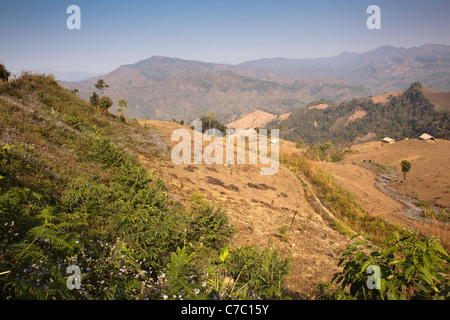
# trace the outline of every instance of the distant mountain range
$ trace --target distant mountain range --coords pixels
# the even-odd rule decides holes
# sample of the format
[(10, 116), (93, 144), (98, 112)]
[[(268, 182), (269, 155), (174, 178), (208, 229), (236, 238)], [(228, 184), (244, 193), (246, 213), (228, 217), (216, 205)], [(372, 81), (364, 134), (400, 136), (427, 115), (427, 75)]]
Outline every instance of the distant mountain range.
[(295, 59), (277, 58), (256, 60), (243, 63), (238, 66), (256, 70), (269, 72), (294, 78), (328, 78), (339, 79), (360, 84), (375, 90), (379, 93), (404, 90), (414, 82), (418, 81), (425, 85), (441, 91), (450, 91), (450, 46), (430, 44), (426, 44), (420, 47), (414, 47), (409, 49), (386, 46), (364, 53), (353, 53), (345, 52), (334, 57), (310, 59)]
[[(125, 99), (129, 106), (126, 112), (127, 117), (147, 118), (158, 120), (184, 120), (187, 124), (207, 112), (214, 112), (218, 119), (226, 123), (236, 120), (243, 114), (247, 114), (255, 110), (260, 110), (280, 115), (304, 106), (314, 100), (325, 99), (340, 102), (354, 98), (380, 94), (389, 91), (405, 90), (411, 83), (419, 81), (424, 85), (440, 90), (450, 90), (450, 46), (429, 44), (416, 48), (405, 49), (386, 46), (364, 53), (343, 53), (335, 57), (311, 59), (296, 59), (276, 58), (251, 61), (236, 65), (231, 65), (193, 61), (157, 56), (129, 65), (124, 65), (107, 74), (79, 82), (60, 82), (69, 89), (78, 89), (82, 98), (87, 99), (95, 90), (94, 85), (99, 77), (111, 87), (104, 92), (115, 101)], [(118, 107), (114, 106), (110, 111), (115, 112)]]
[(81, 97), (87, 100), (95, 89), (94, 85), (99, 77), (109, 85), (104, 94), (110, 97), (116, 102), (120, 99), (125, 99), (129, 106), (126, 112), (126, 116), (144, 119), (147, 115), (150, 119), (161, 120), (181, 119), (187, 123), (209, 112), (214, 112), (219, 120), (226, 122), (232, 121), (241, 115), (257, 109), (277, 114), (289, 112), (297, 107), (301, 107), (313, 100), (320, 98), (342, 101), (355, 97), (368, 96), (373, 92), (364, 86), (337, 79), (286, 79), (286, 77), (225, 65), (184, 60), (159, 56), (155, 56), (131, 65), (125, 65), (108, 74), (79, 82), (61, 82), (62, 85), (70, 89), (78, 89)]

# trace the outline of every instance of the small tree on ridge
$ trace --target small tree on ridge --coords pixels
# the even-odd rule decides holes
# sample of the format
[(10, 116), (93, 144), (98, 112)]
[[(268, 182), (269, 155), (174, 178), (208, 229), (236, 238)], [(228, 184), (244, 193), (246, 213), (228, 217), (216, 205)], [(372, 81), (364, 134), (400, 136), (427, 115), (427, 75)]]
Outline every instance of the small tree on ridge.
[(402, 170), (404, 178), (404, 182), (406, 180), (406, 176), (407, 172), (409, 172), (411, 168), (412, 165), (411, 162), (407, 161), (408, 160), (403, 160), (401, 163)]

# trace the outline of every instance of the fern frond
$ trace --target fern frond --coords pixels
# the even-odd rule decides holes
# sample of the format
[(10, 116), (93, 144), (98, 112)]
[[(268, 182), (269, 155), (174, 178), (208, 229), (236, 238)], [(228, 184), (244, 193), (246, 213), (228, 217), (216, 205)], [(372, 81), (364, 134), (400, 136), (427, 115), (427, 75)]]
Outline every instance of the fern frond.
[(13, 255), (17, 261), (20, 260), (30, 260), (33, 262), (44, 261), (46, 262), (48, 258), (47, 254), (43, 252), (41, 248), (33, 243), (27, 243), (21, 242), (23, 243), (12, 244), (14, 245), (9, 246), (12, 250)]
[(176, 253), (172, 253), (171, 261), (168, 265), (166, 275), (168, 287), (171, 294), (178, 294), (191, 295), (196, 287), (191, 283), (190, 275), (192, 272), (190, 263), (194, 256), (195, 252), (189, 255), (186, 253), (186, 249), (184, 246), (182, 249), (178, 248)]
[(126, 299), (130, 300), (134, 299), (133, 296), (137, 296), (138, 295), (141, 288), (141, 282), (137, 280), (134, 279), (127, 282), (125, 286), (125, 290), (124, 294)]
[(74, 243), (71, 243), (72, 238), (65, 233), (50, 228), (44, 225), (40, 225), (29, 230), (27, 234), (35, 239), (50, 243), (54, 247), (59, 250), (64, 250), (72, 252), (74, 249)]

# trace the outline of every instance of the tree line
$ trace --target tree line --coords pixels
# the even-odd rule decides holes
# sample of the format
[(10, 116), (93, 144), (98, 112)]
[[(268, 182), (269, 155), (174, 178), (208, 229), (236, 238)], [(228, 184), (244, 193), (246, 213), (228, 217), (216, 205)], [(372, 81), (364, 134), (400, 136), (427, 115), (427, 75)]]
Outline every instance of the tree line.
[[(284, 123), (287, 129), (287, 138), (294, 141), (300, 139), (307, 143), (316, 143), (321, 144), (331, 140), (335, 145), (346, 146), (353, 144), (357, 138), (374, 132), (378, 140), (387, 135), (397, 140), (419, 137), (422, 133), (426, 132), (438, 138), (448, 139), (448, 124), (450, 120), (450, 113), (446, 111), (436, 111), (434, 106), (421, 90), (421, 84), (417, 82), (411, 85), (404, 93), (396, 97), (392, 97), (386, 104), (375, 103), (369, 98), (358, 98), (336, 105), (330, 105), (327, 109), (304, 108), (296, 109)], [(362, 110), (367, 113), (364, 117), (348, 122), (344, 121), (357, 110)]]

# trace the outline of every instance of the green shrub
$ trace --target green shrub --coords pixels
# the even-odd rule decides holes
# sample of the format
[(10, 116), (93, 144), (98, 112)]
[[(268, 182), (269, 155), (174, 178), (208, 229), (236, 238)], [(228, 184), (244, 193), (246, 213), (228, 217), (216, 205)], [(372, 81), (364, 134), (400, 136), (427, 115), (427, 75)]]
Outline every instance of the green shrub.
[(243, 247), (235, 249), (231, 254), (227, 266), (227, 272), (234, 279), (242, 284), (246, 284), (247, 290), (263, 298), (270, 299), (279, 299), (285, 296), (284, 282), (288, 274), (291, 260), (287, 258), (280, 257), (278, 250), (267, 248), (262, 249), (255, 247)]
[(79, 118), (74, 116), (68, 115), (64, 115), (63, 117), (63, 121), (68, 125), (74, 129), (80, 131), (81, 128), (83, 124), (83, 121)]
[[(334, 293), (336, 299), (387, 299), (391, 300), (420, 299), (450, 299), (449, 257), (447, 251), (441, 246), (439, 238), (427, 238), (422, 235), (404, 231), (402, 234), (397, 233), (392, 237), (388, 239), (381, 245), (376, 245), (369, 241), (367, 236), (357, 240), (347, 247), (339, 261), (339, 266), (343, 265), (343, 270), (335, 274), (332, 281), (341, 285), (341, 289)], [(372, 285), (373, 275), (367, 272), (370, 266), (376, 266), (380, 269), (379, 288), (369, 288), (369, 281)]]
[(9, 78), (11, 74), (6, 68), (3, 64), (0, 64), (0, 81), (8, 81)]
[(103, 96), (98, 100), (98, 104), (97, 105), (100, 110), (106, 115), (108, 110), (113, 104), (113, 102), (111, 98), (104, 96)]
[(406, 180), (407, 171), (408, 172), (409, 172), (411, 168), (412, 164), (407, 160), (403, 160), (401, 163), (402, 173), (403, 171), (404, 180)]
[(164, 278), (163, 299), (218, 299), (222, 300), (237, 299), (276, 299), (287, 298), (286, 290), (284, 286), (290, 263), (290, 258), (281, 259), (277, 251), (269, 248), (262, 249), (254, 247), (243, 247), (229, 252), (227, 247), (222, 248), (220, 255), (218, 249), (213, 252), (220, 257), (220, 262), (216, 259), (205, 264), (204, 259), (184, 246), (172, 254)]
[(289, 239), (289, 235), (287, 234), (288, 228), (285, 226), (281, 226), (278, 230), (279, 233), (282, 240), (282, 241), (287, 242)]
[(196, 192), (191, 198), (192, 201), (191, 206), (191, 210), (187, 213), (190, 217), (189, 226), (187, 232), (187, 238), (188, 242), (198, 241), (213, 248), (217, 249), (222, 248), (236, 231), (233, 226), (228, 225), (228, 218), (225, 212), (221, 210), (221, 208), (216, 209), (208, 204), (200, 193)]
[(104, 165), (105, 168), (120, 167), (125, 161), (125, 155), (117, 146), (112, 143), (110, 138), (103, 138), (97, 136), (94, 140), (90, 139), (87, 141), (88, 145), (88, 153), (86, 157), (90, 160), (96, 161)]

